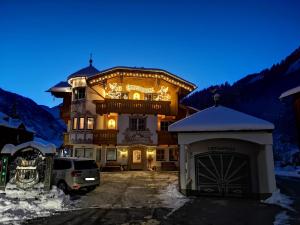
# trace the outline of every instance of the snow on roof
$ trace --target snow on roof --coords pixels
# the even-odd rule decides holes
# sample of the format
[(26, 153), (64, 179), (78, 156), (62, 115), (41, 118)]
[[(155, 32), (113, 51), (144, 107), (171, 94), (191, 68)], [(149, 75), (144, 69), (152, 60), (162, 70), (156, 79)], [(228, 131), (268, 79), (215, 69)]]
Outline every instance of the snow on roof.
[(237, 131), (248, 130), (246, 131), (255, 130), (274, 130), (274, 125), (269, 122), (234, 110), (223, 106), (214, 106), (209, 108), (208, 108), (191, 115), (191, 116), (185, 118), (170, 125), (168, 130), (172, 132), (193, 132), (216, 131)]
[(19, 145), (7, 144), (4, 146), (1, 152), (3, 154), (9, 154), (14, 155), (18, 150), (30, 147), (35, 148), (41, 151), (44, 155), (47, 154), (55, 154), (56, 152), (56, 148), (54, 144), (50, 144), (50, 143), (45, 145), (44, 143), (36, 141), (31, 141), (29, 142), (23, 143)]
[(18, 119), (12, 118), (8, 116), (2, 112), (0, 112), (0, 126), (2, 126), (10, 128), (17, 129), (21, 127), (21, 125), (23, 125), (27, 131), (34, 133), (34, 131), (30, 129), (29, 129), (24, 125), (22, 121)]
[(46, 91), (49, 92), (71, 92), (71, 86), (68, 82), (64, 81), (62, 81), (58, 83), (52, 87), (48, 90)]
[(289, 96), (292, 95), (296, 94), (300, 92), (300, 86), (293, 88), (286, 91), (280, 95), (279, 99), (281, 99)]

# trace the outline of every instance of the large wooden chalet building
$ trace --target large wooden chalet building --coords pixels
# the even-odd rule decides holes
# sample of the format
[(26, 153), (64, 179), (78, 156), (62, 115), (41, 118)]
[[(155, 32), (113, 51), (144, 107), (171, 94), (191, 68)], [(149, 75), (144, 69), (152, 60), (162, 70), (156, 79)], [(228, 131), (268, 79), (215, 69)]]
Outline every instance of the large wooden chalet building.
[(195, 109), (181, 105), (180, 100), (197, 88), (194, 84), (164, 70), (130, 67), (116, 67), (101, 71), (95, 68), (90, 59), (90, 65), (70, 75), (65, 82), (61, 82), (49, 89), (53, 96), (64, 99), (61, 108), (61, 116), (67, 125), (68, 131), (64, 137), (64, 147), (71, 149), (70, 156), (77, 157), (93, 158), (102, 168), (111, 167), (118, 167), (125, 170), (172, 169), (178, 167), (178, 154), (177, 135), (168, 131), (168, 126), (175, 121), (184, 118), (188, 114), (195, 112)]

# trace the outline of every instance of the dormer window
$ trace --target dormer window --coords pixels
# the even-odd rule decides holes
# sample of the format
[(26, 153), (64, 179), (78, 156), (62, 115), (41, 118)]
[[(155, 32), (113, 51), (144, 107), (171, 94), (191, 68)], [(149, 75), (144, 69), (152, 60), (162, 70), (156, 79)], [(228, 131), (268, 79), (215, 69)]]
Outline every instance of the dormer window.
[(85, 98), (85, 94), (86, 88), (84, 87), (75, 87), (77, 88), (73, 88), (73, 99), (76, 100), (83, 99)]

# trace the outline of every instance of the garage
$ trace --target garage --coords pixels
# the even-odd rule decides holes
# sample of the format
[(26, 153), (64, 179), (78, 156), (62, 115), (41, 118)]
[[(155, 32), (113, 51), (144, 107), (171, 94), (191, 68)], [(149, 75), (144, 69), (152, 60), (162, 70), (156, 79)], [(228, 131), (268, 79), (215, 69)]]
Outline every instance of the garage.
[(263, 199), (269, 196), (276, 188), (274, 172), (273, 147), (273, 139), (272, 132), (274, 128), (273, 124), (269, 122), (223, 106), (218, 105), (205, 109), (174, 123), (169, 126), (169, 131), (178, 133), (178, 142), (180, 146), (180, 188), (182, 193), (189, 195), (220, 196), (221, 197), (251, 197)]
[(221, 196), (242, 196), (250, 192), (250, 173), (249, 156), (233, 152), (230, 153), (226, 152), (210, 152), (208, 153), (197, 154), (195, 157), (195, 166), (196, 188), (201, 194), (205, 194)]

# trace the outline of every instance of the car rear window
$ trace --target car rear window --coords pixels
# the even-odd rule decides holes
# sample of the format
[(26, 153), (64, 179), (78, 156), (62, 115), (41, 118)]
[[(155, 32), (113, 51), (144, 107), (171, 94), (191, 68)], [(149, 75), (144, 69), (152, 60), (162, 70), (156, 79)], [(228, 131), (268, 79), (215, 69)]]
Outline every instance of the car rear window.
[(93, 169), (97, 169), (98, 167), (95, 161), (91, 160), (84, 160), (82, 161), (74, 161), (74, 166), (75, 170)]

